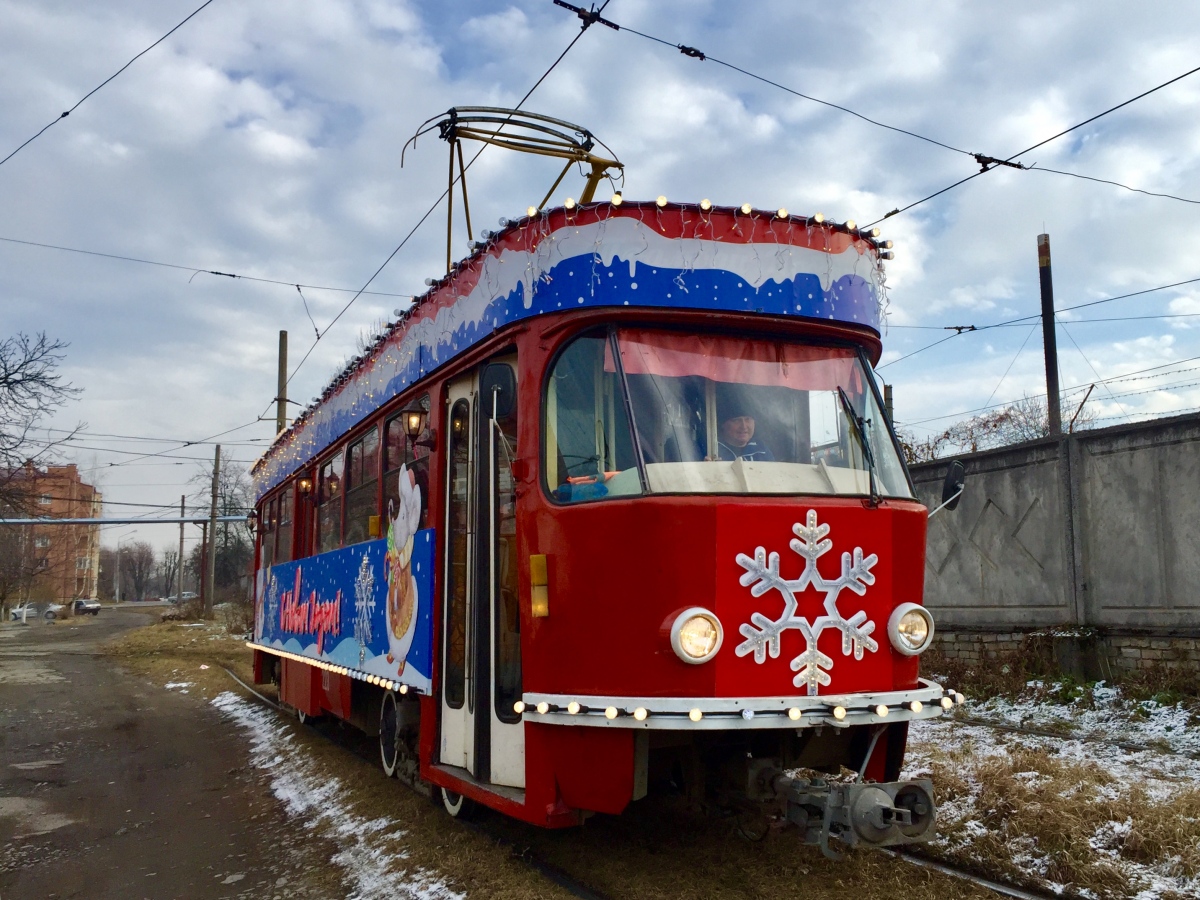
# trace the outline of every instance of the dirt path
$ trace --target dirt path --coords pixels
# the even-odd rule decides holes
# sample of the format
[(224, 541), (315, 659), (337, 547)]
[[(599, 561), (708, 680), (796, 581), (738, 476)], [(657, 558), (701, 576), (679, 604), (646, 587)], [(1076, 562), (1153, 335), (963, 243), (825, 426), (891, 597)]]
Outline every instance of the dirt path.
[(339, 897), (345, 894), (327, 864), (331, 850), (320, 840), (279, 841), (289, 831), (286, 816), (259, 773), (250, 768), (246, 743), (211, 707), (123, 673), (97, 651), (101, 642), (147, 621), (144, 612), (105, 609), (97, 618), (52, 624), (0, 625), (0, 898), (206, 898)]

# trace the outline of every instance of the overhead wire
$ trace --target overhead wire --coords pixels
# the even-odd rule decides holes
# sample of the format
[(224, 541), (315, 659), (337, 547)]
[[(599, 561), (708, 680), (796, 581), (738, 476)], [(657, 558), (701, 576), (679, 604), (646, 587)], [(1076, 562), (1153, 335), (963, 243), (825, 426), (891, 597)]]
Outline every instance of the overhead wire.
[[(1056, 313), (1053, 318), (1057, 326), (1062, 328), (1063, 331), (1097, 378), (1101, 377), (1095, 367), (1071, 334), (1069, 329), (1058, 318)], [(1106, 382), (1100, 382), (1120, 409), (1128, 416), (1128, 413), (1115, 397)]]
[[(190, 272), (194, 274), (208, 274), (233, 279), (291, 287), (342, 293), (355, 293), (355, 289), (322, 285), (299, 283), (292, 281), (254, 276), (206, 268), (201, 266), (191, 266), (152, 260), (136, 257), (0, 236), (0, 242), (15, 244), (104, 258), (146, 265)], [(374, 296), (412, 299), (413, 295), (390, 292), (370, 291), (360, 290), (356, 293)]]
[[(323, 330), (317, 332), (316, 338), (287, 378), (285, 384), (289, 385), (321, 340), (340, 319), (408, 242), (417, 231), (447, 197), (461, 176), (456, 176), (453, 180), (375, 271)], [(585, 19), (580, 30), (567, 46), (514, 107), (514, 111), (519, 110), (574, 46), (611, 0), (605, 0), (598, 10), (594, 10), (594, 20)], [(476, 151), (464, 168), (464, 172), (470, 168), (486, 148), (486, 143)], [(507, 118), (498, 128), (502, 128), (508, 122)], [(269, 403), (263, 415), (271, 408)]]
[(168, 31), (125, 63), (115, 72), (91, 90), (73, 105), (12, 151), (0, 161), (1, 166), (51, 128), (74, 112), (88, 99), (124, 72), (141, 57), (160, 44), (214, 1), (206, 0), (203, 3)]
[(1198, 66), (1153, 87), (1034, 144), (1002, 160), (987, 158), (990, 163), (980, 160), (983, 167), (980, 171), (905, 206), (894, 209), (873, 222), (869, 223), (867, 227), (873, 226), (886, 219), (902, 213), (937, 197), (981, 175), (1000, 167), (1012, 167), (1026, 170), (1026, 166), (1013, 163), (1016, 159), (1051, 142), (1158, 91), (1200, 71)]
[[(949, 326), (961, 330), (876, 367), (880, 369), (893, 365), (964, 334), (972, 334), (1003, 327), (1009, 327), (1040, 318), (1040, 313), (1037, 313), (1000, 322), (981, 326)], [(1200, 277), (1177, 282), (1074, 305), (1055, 310), (1055, 314), (1067, 312), (1157, 292), (1200, 282)], [(1168, 316), (1155, 316), (1154, 318), (1165, 318)]]

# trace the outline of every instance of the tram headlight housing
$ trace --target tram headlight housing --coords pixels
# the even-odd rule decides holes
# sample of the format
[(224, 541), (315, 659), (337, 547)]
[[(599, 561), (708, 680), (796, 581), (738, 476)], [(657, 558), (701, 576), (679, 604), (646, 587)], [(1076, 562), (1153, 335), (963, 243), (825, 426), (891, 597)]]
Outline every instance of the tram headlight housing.
[(888, 626), (889, 639), (896, 651), (905, 656), (915, 656), (924, 652), (931, 644), (934, 634), (934, 624), (932, 616), (924, 607), (914, 603), (904, 603), (896, 607), (889, 619)]
[(675, 617), (670, 630), (670, 641), (673, 650), (682, 661), (689, 664), (702, 664), (712, 659), (718, 653), (723, 641), (723, 630), (719, 620), (711, 611), (698, 607), (694, 607), (682, 611)]

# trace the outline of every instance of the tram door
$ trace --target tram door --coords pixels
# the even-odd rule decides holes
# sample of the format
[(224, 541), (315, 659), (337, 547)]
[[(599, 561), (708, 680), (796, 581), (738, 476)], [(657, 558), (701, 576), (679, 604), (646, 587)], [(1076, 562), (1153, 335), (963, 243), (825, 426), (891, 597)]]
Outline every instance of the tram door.
[(512, 705), (522, 696), (515, 515), (515, 484), (510, 467), (516, 456), (517, 419), (515, 357), (496, 359), (452, 384), (449, 391), (444, 618), (442, 633), (441, 763), (466, 769), (479, 781), (519, 788), (525, 784), (524, 729)]

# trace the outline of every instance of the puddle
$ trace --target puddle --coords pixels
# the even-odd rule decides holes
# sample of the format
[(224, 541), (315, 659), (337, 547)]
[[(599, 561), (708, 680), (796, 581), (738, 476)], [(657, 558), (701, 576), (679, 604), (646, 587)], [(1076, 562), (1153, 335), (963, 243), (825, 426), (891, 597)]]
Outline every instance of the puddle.
[(33, 798), (0, 797), (0, 819), (11, 818), (16, 820), (17, 826), (14, 837), (31, 837), (46, 834), (74, 823), (76, 820), (62, 814), (49, 812), (45, 801)]
[(57, 759), (48, 759), (46, 760), (33, 761), (27, 762), (10, 764), (10, 767), (16, 769), (24, 771), (30, 771), (62, 765), (65, 760)]

